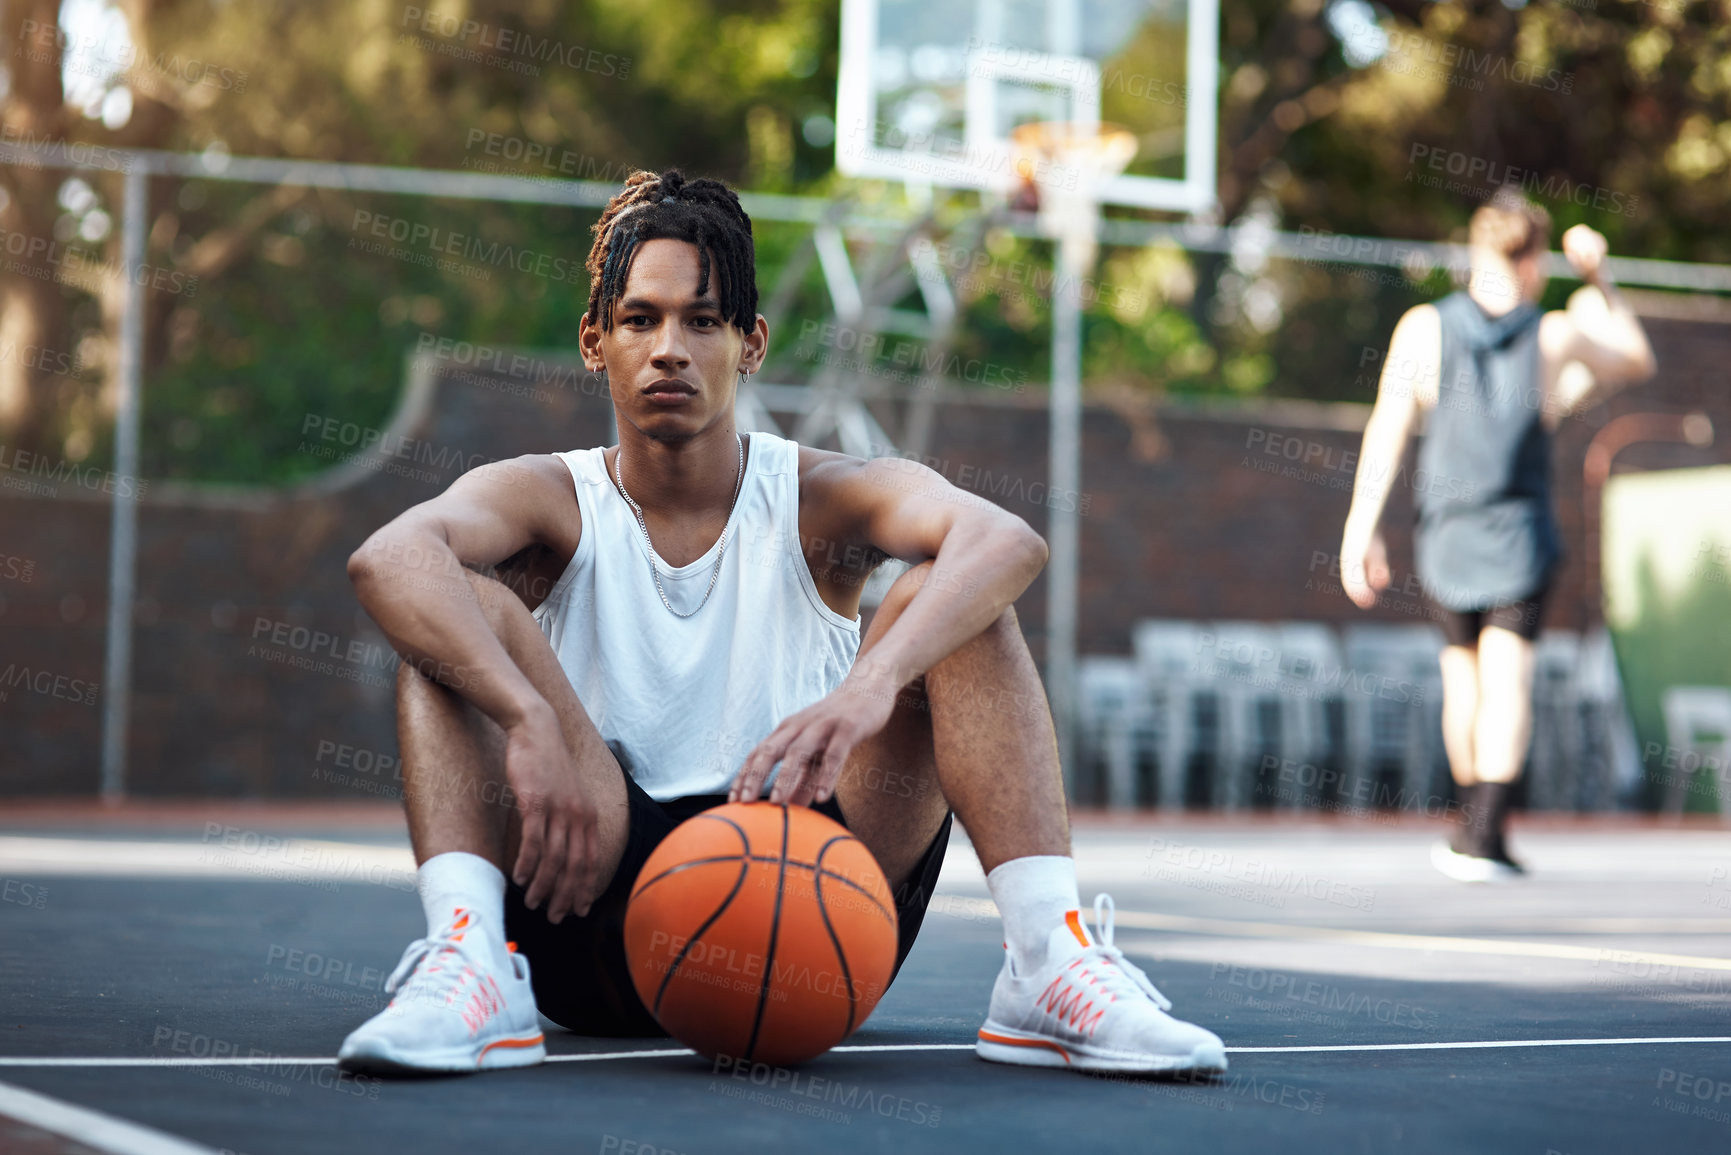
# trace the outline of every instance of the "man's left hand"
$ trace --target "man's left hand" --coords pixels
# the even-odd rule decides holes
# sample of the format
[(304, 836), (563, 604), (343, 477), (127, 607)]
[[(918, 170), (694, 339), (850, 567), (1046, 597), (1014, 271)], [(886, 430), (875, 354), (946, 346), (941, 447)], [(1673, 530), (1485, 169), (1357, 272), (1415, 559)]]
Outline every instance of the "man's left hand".
[(779, 804), (805, 805), (830, 799), (850, 753), (863, 741), (881, 731), (891, 718), (900, 686), (891, 684), (894, 675), (861, 661), (834, 692), (787, 718), (747, 756), (730, 792), (729, 802), (755, 801), (761, 797), (763, 785), (778, 762), (782, 765), (769, 801)]
[(1607, 242), (1603, 235), (1583, 224), (1573, 226), (1562, 235), (1561, 246), (1565, 257), (1583, 280), (1592, 283), (1599, 274), (1608, 251)]

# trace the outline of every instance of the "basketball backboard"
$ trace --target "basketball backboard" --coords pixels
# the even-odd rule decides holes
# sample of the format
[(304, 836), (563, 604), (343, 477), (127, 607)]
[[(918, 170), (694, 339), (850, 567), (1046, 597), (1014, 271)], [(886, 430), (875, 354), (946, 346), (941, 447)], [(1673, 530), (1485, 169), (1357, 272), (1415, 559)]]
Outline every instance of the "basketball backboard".
[(836, 138), (837, 167), (845, 175), (1008, 192), (1017, 184), (1010, 131), (1031, 121), (1115, 122), (1135, 133), (1139, 152), (1124, 173), (1101, 179), (1094, 193), (1099, 202), (1199, 214), (1213, 206), (1218, 62), (1218, 0), (843, 0)]

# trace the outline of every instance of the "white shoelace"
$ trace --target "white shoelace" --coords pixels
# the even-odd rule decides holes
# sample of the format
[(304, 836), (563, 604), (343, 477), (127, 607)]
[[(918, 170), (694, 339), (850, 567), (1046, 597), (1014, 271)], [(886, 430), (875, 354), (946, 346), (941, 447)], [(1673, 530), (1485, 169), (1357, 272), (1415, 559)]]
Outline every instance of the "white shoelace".
[(1096, 895), (1094, 906), (1096, 936), (1098, 940), (1089, 950), (1097, 953), (1112, 965), (1096, 969), (1094, 976), (1102, 987), (1113, 995), (1141, 993), (1150, 998), (1161, 1011), (1170, 1011), (1172, 1004), (1153, 984), (1141, 969), (1129, 961), (1120, 949), (1113, 945), (1115, 925), (1115, 903), (1109, 894), (1101, 892)]
[[(486, 972), (472, 944), (481, 941), (478, 934), (480, 917), (475, 911), (464, 911), (468, 920), (463, 929), (463, 939), (457, 937), (458, 923), (463, 920), (457, 917), (437, 935), (415, 940), (408, 947), (398, 965), (386, 981), (384, 989), (387, 994), (395, 994), (401, 987), (402, 995), (392, 1003), (422, 1000), (438, 1005), (455, 1005), (459, 989), (470, 976), (478, 978)], [(422, 962), (438, 962), (437, 966), (422, 966)]]

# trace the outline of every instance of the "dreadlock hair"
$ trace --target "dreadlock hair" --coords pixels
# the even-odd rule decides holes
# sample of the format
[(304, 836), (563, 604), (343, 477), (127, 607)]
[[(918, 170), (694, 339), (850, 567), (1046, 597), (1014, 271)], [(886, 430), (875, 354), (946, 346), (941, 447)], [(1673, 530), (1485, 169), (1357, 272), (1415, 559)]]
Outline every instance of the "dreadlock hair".
[(587, 320), (610, 332), (613, 307), (619, 302), (638, 247), (650, 239), (678, 239), (696, 245), (700, 264), (698, 295), (708, 293), (713, 258), (716, 266), (717, 292), (723, 316), (743, 333), (752, 331), (758, 309), (752, 224), (735, 193), (720, 181), (702, 177), (688, 182), (676, 167), (659, 174), (638, 170), (627, 179), (624, 189), (613, 197), (592, 229), (595, 236), (586, 264), (590, 280)]

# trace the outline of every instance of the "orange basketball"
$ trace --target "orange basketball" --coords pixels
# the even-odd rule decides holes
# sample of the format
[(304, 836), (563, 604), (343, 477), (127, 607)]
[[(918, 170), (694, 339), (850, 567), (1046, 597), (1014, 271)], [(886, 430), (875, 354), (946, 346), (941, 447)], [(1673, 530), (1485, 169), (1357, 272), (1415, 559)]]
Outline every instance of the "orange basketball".
[(871, 852), (845, 828), (812, 809), (761, 803), (723, 805), (695, 816), (677, 827), (650, 855), (634, 885), (625, 921), (625, 947), (634, 984), (643, 1003), (670, 1035), (706, 1056), (784, 1065), (808, 1061), (844, 1040), (867, 1019), (891, 978), (897, 946), (897, 917), (887, 881)]

